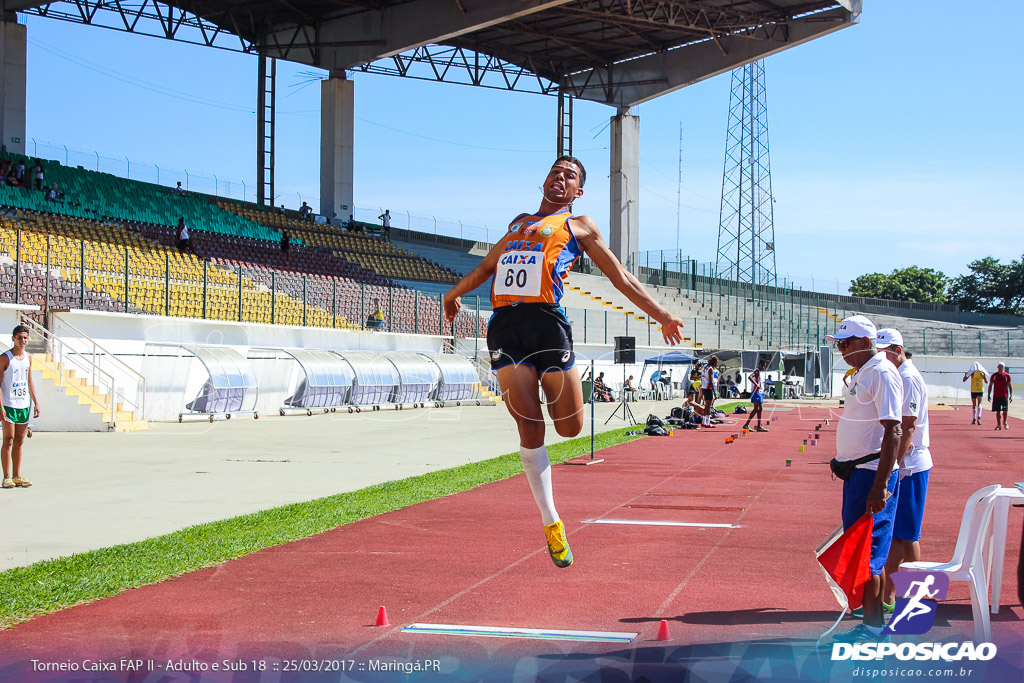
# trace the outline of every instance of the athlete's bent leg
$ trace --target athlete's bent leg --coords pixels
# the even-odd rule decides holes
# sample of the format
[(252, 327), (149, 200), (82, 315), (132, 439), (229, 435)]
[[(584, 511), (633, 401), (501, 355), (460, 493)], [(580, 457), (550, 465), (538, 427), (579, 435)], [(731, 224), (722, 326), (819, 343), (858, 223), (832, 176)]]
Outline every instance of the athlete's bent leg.
[(533, 366), (522, 364), (513, 364), (496, 370), (497, 377), (507, 409), (516, 421), (520, 437), (520, 445), (527, 448), (537, 448), (544, 445), (545, 426), (538, 387), (539, 383), (538, 374)]
[(577, 435), (581, 432), (584, 422), (582, 387), (577, 370), (575, 367), (564, 371), (550, 371), (542, 374), (540, 379), (543, 390), (548, 402), (547, 406), (549, 414), (559, 435), (566, 437), (572, 437)]

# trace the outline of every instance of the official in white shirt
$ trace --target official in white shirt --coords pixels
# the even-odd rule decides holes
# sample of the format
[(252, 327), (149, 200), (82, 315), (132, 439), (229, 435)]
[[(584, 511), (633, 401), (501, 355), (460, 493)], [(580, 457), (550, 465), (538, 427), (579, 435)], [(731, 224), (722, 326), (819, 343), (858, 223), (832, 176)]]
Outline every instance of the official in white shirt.
[(884, 622), (882, 595), (885, 562), (889, 554), (899, 490), (897, 451), (902, 432), (903, 383), (898, 370), (876, 347), (876, 325), (865, 316), (855, 315), (843, 320), (835, 334), (825, 338), (835, 342), (846, 363), (857, 370), (851, 379), (848, 395), (837, 428), (837, 461), (861, 460), (848, 481), (844, 481), (842, 515), (844, 528), (848, 528), (867, 513), (874, 515), (870, 563), (871, 577), (864, 589), (863, 623), (851, 631), (834, 637), (834, 642), (890, 642), (891, 636), (882, 633)]
[(886, 565), (885, 589), (883, 593), (883, 607), (886, 612), (891, 611), (896, 595), (890, 575), (898, 570), (901, 562), (919, 562), (921, 555), (919, 542), (930, 472), (933, 462), (929, 449), (930, 444), (927, 389), (923, 377), (914, 364), (905, 354), (902, 334), (896, 329), (879, 329), (876, 345), (898, 369), (903, 383), (902, 434), (897, 451), (897, 463), (900, 470), (899, 495), (893, 529), (893, 540)]

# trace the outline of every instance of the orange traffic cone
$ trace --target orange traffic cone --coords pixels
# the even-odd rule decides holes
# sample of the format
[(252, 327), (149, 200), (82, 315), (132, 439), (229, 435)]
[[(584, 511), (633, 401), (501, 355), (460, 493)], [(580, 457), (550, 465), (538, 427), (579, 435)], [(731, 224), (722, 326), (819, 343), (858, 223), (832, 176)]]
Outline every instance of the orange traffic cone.
[(380, 606), (378, 610), (375, 626), (390, 626), (388, 619), (386, 609), (384, 606)]
[(667, 622), (666, 620), (661, 620), (659, 626), (657, 636), (657, 641), (670, 641), (671, 639)]

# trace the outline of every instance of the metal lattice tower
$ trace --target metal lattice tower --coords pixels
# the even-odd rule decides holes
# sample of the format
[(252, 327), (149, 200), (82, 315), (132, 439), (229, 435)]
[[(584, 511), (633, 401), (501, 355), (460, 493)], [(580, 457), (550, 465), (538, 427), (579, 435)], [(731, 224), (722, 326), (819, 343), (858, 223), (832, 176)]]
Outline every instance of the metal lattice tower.
[(776, 270), (767, 111), (763, 61), (759, 60), (732, 71), (732, 81), (720, 210), (720, 222), (716, 263), (717, 277), (759, 288), (776, 285)]
[(260, 54), (258, 61), (258, 75), (259, 89), (258, 93), (257, 152), (257, 203), (272, 208), (276, 197), (274, 186), (275, 156), (275, 110), (276, 88), (276, 59)]

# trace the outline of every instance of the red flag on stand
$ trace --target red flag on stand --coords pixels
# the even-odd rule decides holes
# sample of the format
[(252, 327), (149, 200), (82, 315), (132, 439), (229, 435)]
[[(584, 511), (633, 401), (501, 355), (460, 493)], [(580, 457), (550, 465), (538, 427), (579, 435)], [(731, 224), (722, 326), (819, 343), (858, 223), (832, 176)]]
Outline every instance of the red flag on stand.
[(841, 606), (852, 610), (862, 605), (865, 584), (871, 579), (870, 559), (873, 524), (873, 516), (867, 513), (844, 532), (839, 526), (816, 550), (815, 554), (826, 575), (835, 596)]

